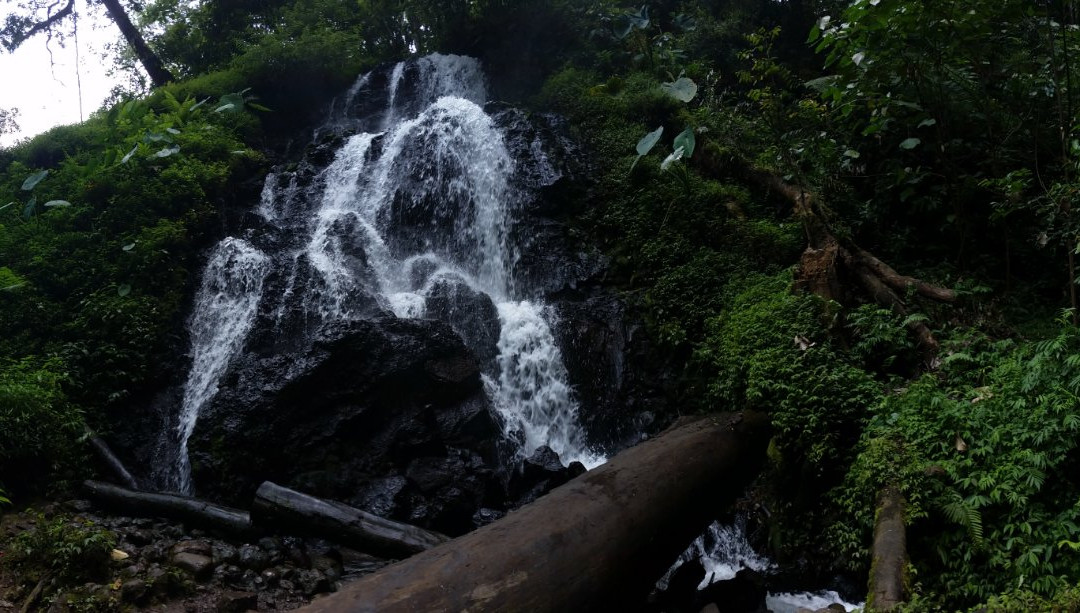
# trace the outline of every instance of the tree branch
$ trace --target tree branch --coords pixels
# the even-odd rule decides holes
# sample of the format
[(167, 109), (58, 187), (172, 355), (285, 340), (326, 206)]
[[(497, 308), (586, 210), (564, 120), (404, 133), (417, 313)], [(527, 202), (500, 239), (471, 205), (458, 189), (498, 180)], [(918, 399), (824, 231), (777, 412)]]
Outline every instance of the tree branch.
[[(28, 30), (24, 33), (13, 33), (10, 42), (5, 42), (4, 45), (10, 52), (17, 48), (28, 39), (41, 32), (47, 30), (73, 13), (75, 0), (68, 0), (66, 5), (58, 12), (49, 16), (43, 21), (36, 23)], [(48, 8), (56, 6), (56, 2)]]

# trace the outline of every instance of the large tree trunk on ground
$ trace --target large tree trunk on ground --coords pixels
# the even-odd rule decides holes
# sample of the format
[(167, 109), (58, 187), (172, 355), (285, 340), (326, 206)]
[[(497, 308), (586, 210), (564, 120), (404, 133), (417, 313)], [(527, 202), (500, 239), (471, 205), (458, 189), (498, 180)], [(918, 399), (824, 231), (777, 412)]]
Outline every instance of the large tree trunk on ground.
[(150, 48), (130, 19), (118, 0), (101, 0), (111, 18), (120, 30), (126, 40), (132, 47), (137, 57), (149, 75), (154, 86), (160, 87), (175, 79), (165, 67), (162, 61)]
[(561, 611), (618, 610), (640, 604), (664, 571), (711, 519), (743, 491), (763, 462), (769, 434), (767, 417), (760, 413), (717, 415), (682, 424), (616, 456), (605, 465), (588, 472), (496, 522), (347, 585), (337, 594), (312, 602), (307, 611)]
[(117, 509), (128, 515), (160, 517), (177, 520), (208, 529), (242, 537), (247, 537), (256, 534), (251, 524), (248, 513), (194, 498), (168, 494), (140, 492), (96, 481), (84, 481), (83, 487), (90, 498), (101, 505)]
[(353, 547), (366, 553), (388, 558), (403, 558), (431, 548), (449, 539), (445, 536), (418, 527), (389, 520), (340, 503), (317, 498), (282, 487), (270, 482), (264, 482), (257, 490), (251, 511), (253, 523), (259, 527), (272, 527), (289, 534), (318, 536)]
[(905, 600), (905, 568), (907, 564), (906, 537), (903, 515), (904, 500), (897, 487), (889, 486), (883, 490), (876, 517), (872, 555), (872, 563), (869, 584), (868, 610), (879, 611), (892, 611)]

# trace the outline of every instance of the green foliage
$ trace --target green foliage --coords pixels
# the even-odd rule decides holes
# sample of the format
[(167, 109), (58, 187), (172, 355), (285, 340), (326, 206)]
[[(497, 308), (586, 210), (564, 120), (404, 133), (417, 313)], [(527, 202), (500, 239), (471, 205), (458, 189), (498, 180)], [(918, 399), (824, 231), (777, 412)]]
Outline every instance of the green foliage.
[[(0, 438), (13, 437), (0, 447), (5, 478), (18, 465), (27, 477), (10, 487), (45, 486), (49, 477), (77, 467), (68, 449), (82, 433), (79, 407), (92, 409), (89, 417), (96, 425), (166, 375), (161, 357), (178, 326), (196, 249), (209, 235), (220, 209), (236, 199), (247, 201), (256, 196), (236, 185), (261, 170), (262, 157), (239, 138), (254, 132), (258, 123), (247, 110), (256, 109), (249, 92), (225, 91), (211, 101), (162, 91), (150, 100), (128, 100), (78, 126), (57, 129), (3, 153), (6, 165), (0, 171), (0, 199), (14, 199), (31, 191), (39, 204), (34, 215), (23, 217), (14, 206), (0, 212), (0, 360), (13, 362), (3, 370), (6, 393), (19, 401), (2, 407), (14, 425), (0, 433)], [(244, 112), (229, 112), (239, 105)]]
[[(1062, 577), (1075, 577), (1080, 570), (1080, 558), (1060, 546), (1062, 541), (1077, 540), (1080, 527), (1080, 484), (1076, 481), (1077, 433), (1080, 429), (1080, 330), (1064, 323), (1056, 337), (1036, 343), (991, 342), (979, 337), (961, 338), (946, 347), (940, 376), (924, 376), (879, 405), (860, 445), (860, 455), (842, 488), (834, 494), (852, 522), (833, 531), (835, 536), (858, 531), (866, 539), (873, 523), (865, 504), (887, 480), (895, 480), (915, 503), (908, 516), (927, 518), (913, 526), (912, 557), (923, 589), (952, 605), (973, 603), (1021, 584), (1039, 595), (1050, 596), (1063, 587)], [(842, 554), (864, 563), (853, 540), (838, 544)]]
[(8, 485), (19, 487), (40, 487), (39, 479), (56, 476), (55, 471), (72, 463), (78, 457), (78, 442), (84, 430), (81, 412), (68, 401), (60, 386), (66, 378), (57, 359), (38, 365), (26, 360), (0, 366), (0, 473)]
[(116, 545), (116, 538), (112, 533), (87, 520), (64, 515), (57, 515), (49, 518), (39, 513), (35, 520), (33, 529), (22, 532), (13, 538), (6, 548), (8, 555), (4, 556), (3, 563), (20, 572), (39, 576), (45, 572), (50, 572), (62, 583), (72, 584), (107, 578), (111, 551)]

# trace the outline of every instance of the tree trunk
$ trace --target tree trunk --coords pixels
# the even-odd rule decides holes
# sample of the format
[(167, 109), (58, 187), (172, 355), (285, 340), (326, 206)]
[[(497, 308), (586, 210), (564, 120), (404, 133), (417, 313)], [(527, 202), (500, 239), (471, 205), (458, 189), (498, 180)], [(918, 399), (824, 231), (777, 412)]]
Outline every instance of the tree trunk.
[(896, 486), (888, 486), (883, 490), (875, 521), (875, 526), (867, 610), (878, 611), (892, 611), (905, 600), (905, 569), (907, 564), (906, 537), (903, 515), (904, 500)]
[(104, 506), (115, 508), (128, 515), (158, 517), (177, 520), (211, 530), (246, 538), (257, 534), (250, 523), (249, 513), (193, 498), (168, 494), (139, 492), (101, 482), (88, 480), (83, 483), (83, 487), (90, 498)]
[[(802, 188), (788, 183), (774, 174), (749, 169), (747, 176), (768, 191), (777, 194), (792, 205), (794, 214), (803, 224), (807, 237), (807, 247), (800, 259), (797, 278), (802, 288), (829, 300), (845, 303), (851, 282), (856, 282), (873, 301), (903, 316), (911, 314), (903, 296), (909, 292), (923, 297), (943, 302), (953, 302), (958, 298), (955, 291), (930, 284), (913, 277), (902, 275), (871, 254), (848, 241), (841, 241), (833, 232), (819, 210), (813, 194)], [(932, 355), (937, 353), (939, 345), (928, 326), (923, 321), (911, 321), (907, 325), (923, 352)]]
[(606, 464), (580, 476), (500, 520), (347, 585), (334, 595), (311, 602), (306, 611), (556, 611), (619, 610), (638, 607), (661, 575), (716, 514), (740, 494), (762, 465), (769, 436), (768, 417), (750, 412), (712, 416), (685, 423), (616, 456)]
[(288, 489), (267, 481), (258, 488), (251, 510), (253, 524), (258, 527), (272, 527), (291, 534), (323, 537), (380, 557), (401, 559), (428, 549), (448, 540), (448, 537), (414, 526), (389, 520), (340, 503), (317, 498)]
[(88, 440), (91, 446), (102, 461), (114, 474), (121, 484), (130, 489), (135, 490), (141, 489), (137, 481), (131, 474), (107, 444), (91, 430), (87, 427), (85, 430)]
[(149, 47), (120, 4), (119, 0), (101, 0), (111, 18), (120, 30), (125, 39), (132, 47), (138, 59), (148, 73), (154, 86), (160, 87), (175, 79), (165, 67), (162, 61)]

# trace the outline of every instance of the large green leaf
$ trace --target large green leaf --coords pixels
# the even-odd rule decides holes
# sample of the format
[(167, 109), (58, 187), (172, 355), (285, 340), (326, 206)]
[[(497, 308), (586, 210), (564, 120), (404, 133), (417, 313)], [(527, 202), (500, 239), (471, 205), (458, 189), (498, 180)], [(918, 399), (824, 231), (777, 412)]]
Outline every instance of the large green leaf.
[(49, 171), (50, 170), (46, 169), (33, 174), (26, 178), (21, 187), (22, 190), (26, 191), (30, 191), (48, 175)]
[(682, 77), (670, 83), (663, 83), (660, 88), (669, 95), (683, 102), (689, 102), (696, 96), (697, 90), (697, 86), (694, 81), (686, 77)]
[(639, 140), (636, 146), (636, 150), (638, 154), (631, 167), (631, 172), (639, 160), (645, 155), (647, 155), (660, 139), (664, 129), (662, 125), (655, 130), (647, 134)]
[(691, 157), (695, 149), (696, 143), (695, 133), (692, 127), (688, 127), (674, 138), (673, 146), (675, 149), (682, 148), (684, 152), (683, 157)]
[(214, 112), (219, 113), (225, 112), (234, 113), (242, 111), (245, 103), (243, 95), (239, 93), (232, 93), (221, 96), (219, 102), (219, 106), (214, 109)]
[(617, 17), (614, 22), (614, 32), (617, 38), (623, 39), (627, 36), (635, 29), (644, 29), (648, 28), (650, 21), (648, 15), (648, 8), (644, 6), (636, 13), (628, 12)]

